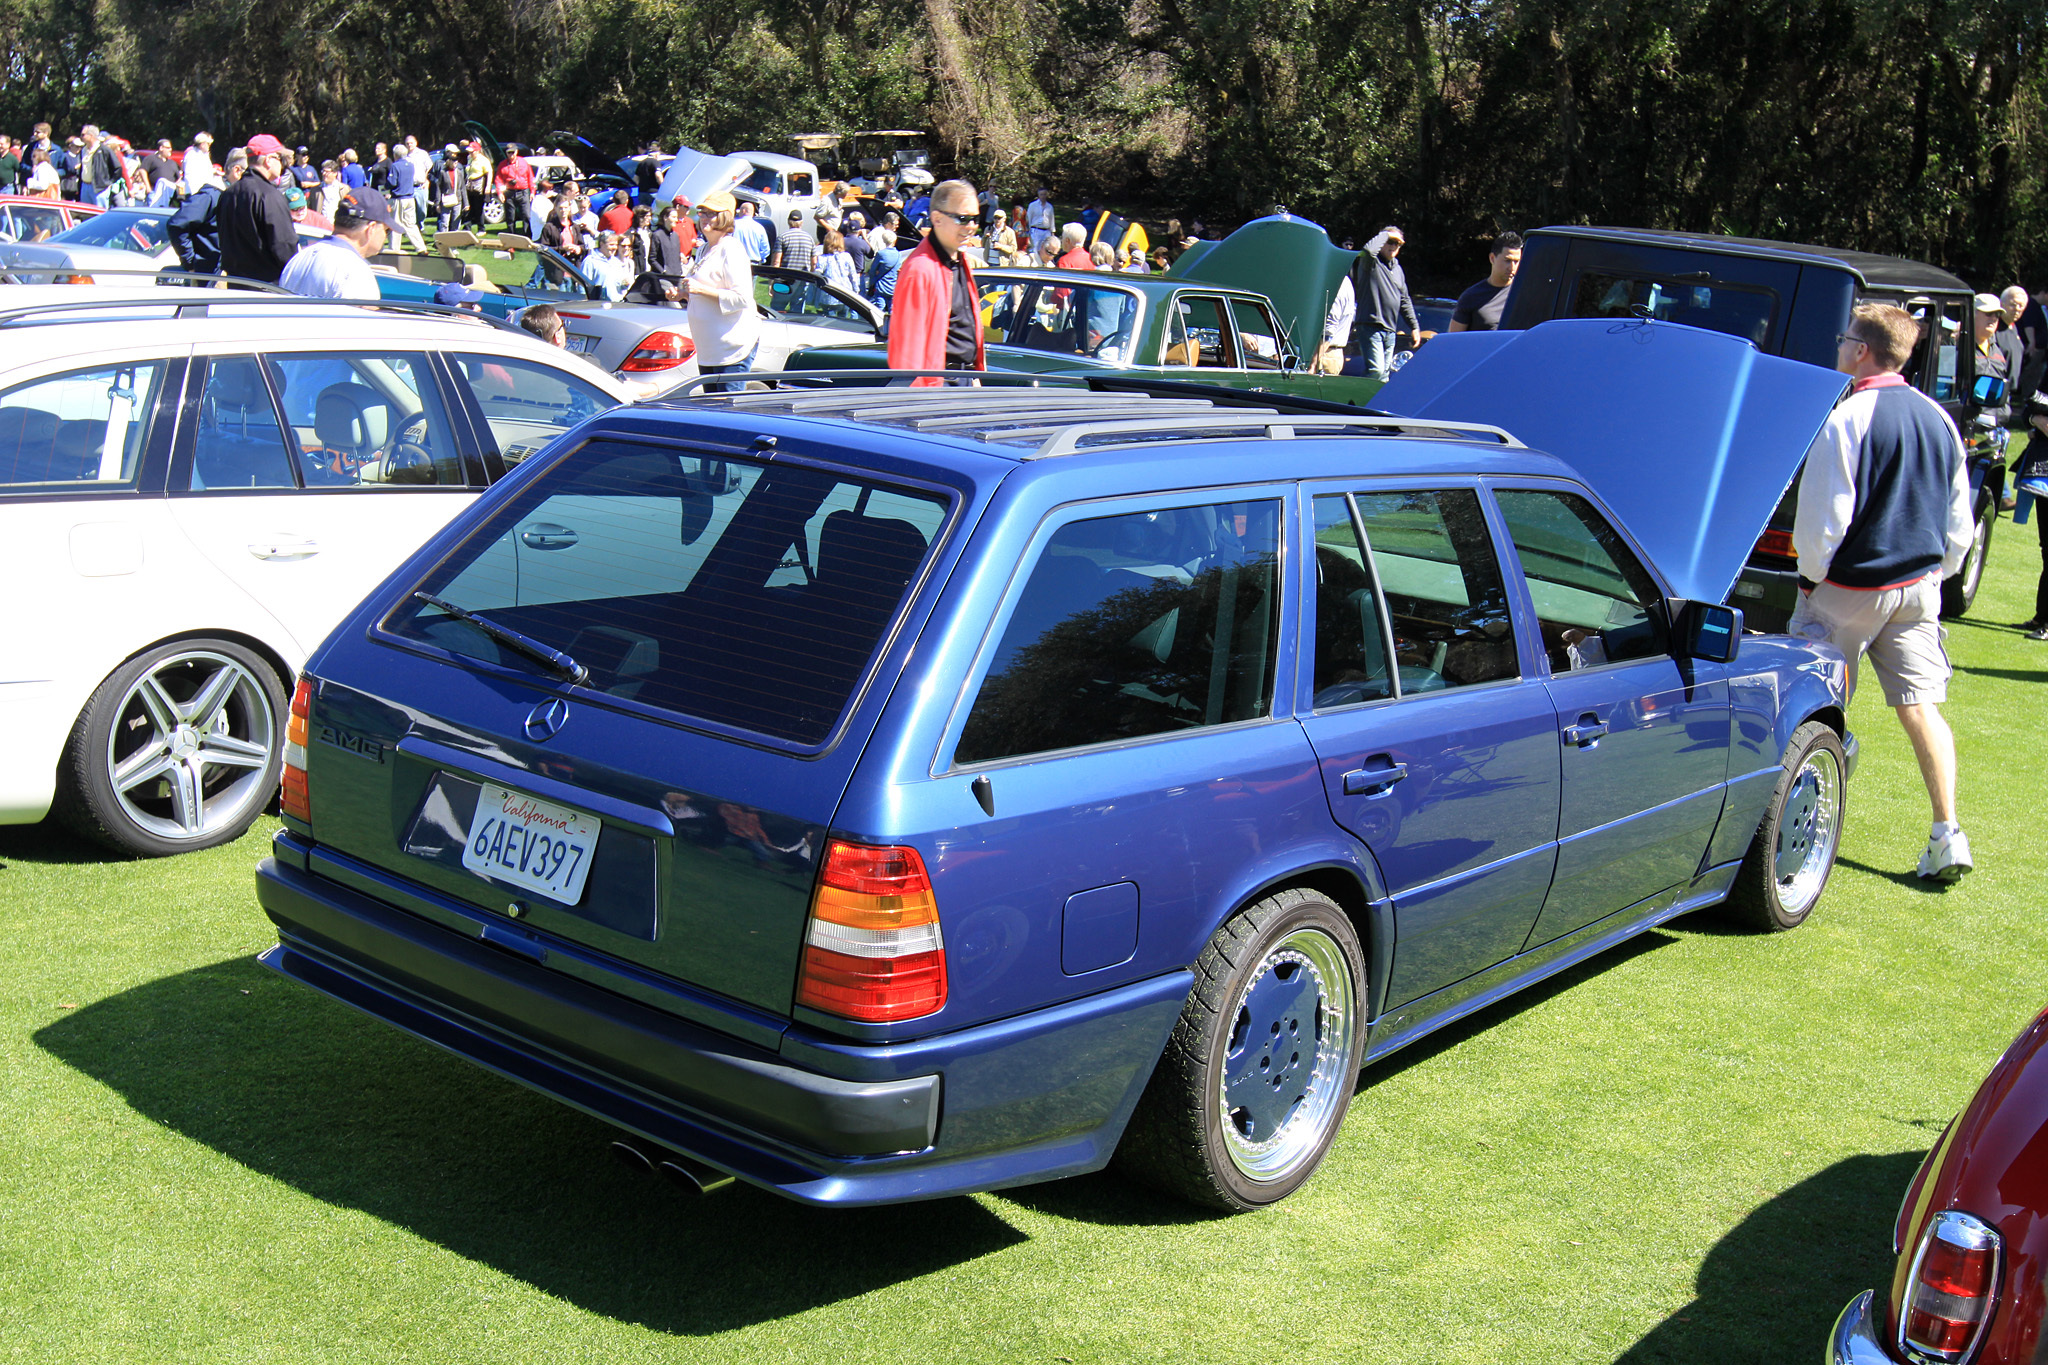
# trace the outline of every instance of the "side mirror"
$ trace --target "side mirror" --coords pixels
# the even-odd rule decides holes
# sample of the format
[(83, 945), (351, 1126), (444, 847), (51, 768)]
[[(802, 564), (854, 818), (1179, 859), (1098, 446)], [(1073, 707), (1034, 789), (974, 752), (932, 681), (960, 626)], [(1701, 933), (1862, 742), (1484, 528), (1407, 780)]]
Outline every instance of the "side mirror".
[(1720, 663), (1732, 662), (1736, 657), (1744, 627), (1744, 617), (1741, 610), (1728, 605), (1687, 600), (1679, 606), (1674, 640), (1679, 657), (1700, 659)]

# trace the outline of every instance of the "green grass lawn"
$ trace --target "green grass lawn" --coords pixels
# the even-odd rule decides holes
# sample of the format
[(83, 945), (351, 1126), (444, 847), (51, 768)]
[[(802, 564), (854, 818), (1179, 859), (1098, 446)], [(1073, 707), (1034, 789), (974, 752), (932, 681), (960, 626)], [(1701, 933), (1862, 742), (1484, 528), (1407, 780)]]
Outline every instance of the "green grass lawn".
[(1813, 920), (1789, 936), (1732, 934), (1708, 914), (1684, 919), (1370, 1069), (1331, 1160), (1296, 1198), (1259, 1216), (1209, 1218), (1104, 1175), (995, 1195), (862, 1213), (808, 1210), (743, 1186), (693, 1204), (610, 1163), (605, 1128), (270, 975), (251, 960), (271, 939), (249, 879), (271, 826), (224, 850), (169, 861), (118, 863), (42, 828), (0, 831), (0, 1358), (27, 1361), (1005, 1361), (1764, 1362), (1817, 1360), (1841, 1304), (1889, 1276), (1888, 1227), (1913, 1167), (2005, 1043), (2048, 998), (2048, 932), (2039, 907), (2031, 724), (2048, 652), (2002, 624), (2029, 615), (2037, 563), (2034, 529), (2001, 524), (1977, 614), (1951, 632), (1964, 814), (1982, 870), (1945, 893), (1911, 878), (1928, 815), (1908, 748), (1871, 686), (1853, 711), (1863, 742), (1841, 867)]

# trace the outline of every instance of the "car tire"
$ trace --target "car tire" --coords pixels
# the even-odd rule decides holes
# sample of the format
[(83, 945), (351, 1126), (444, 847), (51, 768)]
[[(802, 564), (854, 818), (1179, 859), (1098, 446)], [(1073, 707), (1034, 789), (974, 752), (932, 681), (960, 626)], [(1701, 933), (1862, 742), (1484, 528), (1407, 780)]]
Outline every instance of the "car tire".
[(1739, 924), (1768, 933), (1795, 928), (1807, 918), (1825, 888), (1839, 849), (1846, 799), (1846, 757), (1839, 735), (1823, 722), (1807, 721), (1793, 733), (1771, 801), (1732, 886), (1724, 908)]
[(1117, 1166), (1138, 1181), (1204, 1206), (1232, 1212), (1255, 1210), (1287, 1197), (1311, 1176), (1335, 1140), (1354, 1090), (1365, 1042), (1365, 962), (1355, 928), (1341, 908), (1318, 892), (1292, 887), (1239, 911), (1217, 931), (1194, 965), (1195, 985), (1118, 1149)]
[(83, 836), (133, 856), (163, 856), (215, 846), (239, 838), (271, 800), (278, 786), (287, 717), (283, 687), (270, 665), (243, 646), (216, 639), (186, 639), (159, 645), (128, 660), (98, 687), (76, 720), (61, 760), (55, 813), (61, 822)]
[(1974, 526), (1972, 542), (1965, 559), (1956, 574), (1942, 582), (1940, 615), (1944, 618), (1961, 618), (1969, 611), (1979, 590), (1996, 520), (1996, 499), (1987, 499), (1979, 512)]

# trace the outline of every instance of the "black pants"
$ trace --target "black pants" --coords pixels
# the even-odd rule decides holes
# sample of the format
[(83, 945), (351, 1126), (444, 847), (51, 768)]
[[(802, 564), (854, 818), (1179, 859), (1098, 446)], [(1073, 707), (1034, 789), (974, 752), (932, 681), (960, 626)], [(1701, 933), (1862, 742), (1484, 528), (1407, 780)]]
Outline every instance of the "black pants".
[(2035, 625), (2048, 624), (2048, 501), (2037, 500), (2033, 512), (2042, 548), (2043, 568), (2037, 587), (2034, 620)]

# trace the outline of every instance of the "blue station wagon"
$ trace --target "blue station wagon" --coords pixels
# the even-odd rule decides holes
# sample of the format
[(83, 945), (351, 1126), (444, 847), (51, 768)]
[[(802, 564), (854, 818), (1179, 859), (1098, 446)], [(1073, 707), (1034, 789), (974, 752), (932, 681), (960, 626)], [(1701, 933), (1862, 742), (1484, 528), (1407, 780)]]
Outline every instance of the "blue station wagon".
[[(1228, 391), (1167, 397), (1052, 387), (779, 389), (623, 408), (594, 418), (524, 463), (379, 588), (312, 658), (293, 698), (281, 831), (256, 883), (279, 940), (262, 958), (274, 970), (621, 1128), (630, 1149), (700, 1189), (736, 1177), (815, 1204), (870, 1204), (993, 1189), (1119, 1165), (1160, 1188), (1223, 1210), (1267, 1206), (1306, 1181), (1336, 1138), (1365, 1063), (1673, 916), (1715, 904), (1768, 931), (1806, 918), (1833, 867), (1855, 747), (1844, 726), (1843, 661), (1829, 646), (1746, 632), (1724, 596), (1842, 382), (1704, 330), (1565, 321), (1514, 334), (1439, 338), (1385, 393), (1388, 415), (1313, 409)], [(1577, 464), (1528, 448), (1525, 431), (1459, 422), (1460, 394), (1523, 393), (1529, 426)], [(1573, 399), (1576, 376), (1594, 375), (1607, 401)], [(1646, 461), (1694, 470), (1643, 480)]]

